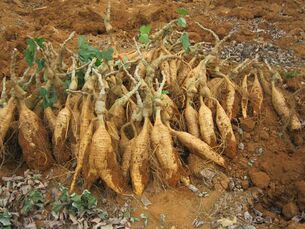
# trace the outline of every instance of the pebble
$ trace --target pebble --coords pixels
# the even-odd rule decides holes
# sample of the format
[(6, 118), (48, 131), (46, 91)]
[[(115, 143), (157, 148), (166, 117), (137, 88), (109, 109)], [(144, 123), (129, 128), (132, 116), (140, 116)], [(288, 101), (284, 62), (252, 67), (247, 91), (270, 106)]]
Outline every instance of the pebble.
[(243, 143), (241, 142), (240, 144), (239, 142), (238, 149), (243, 151), (245, 147)]
[(251, 120), (253, 119), (247, 118), (245, 119), (241, 119), (241, 127), (244, 131), (248, 132), (252, 131), (255, 127), (255, 123), (256, 125), (255, 121)]
[(249, 184), (248, 180), (243, 180), (241, 183), (243, 189), (246, 190), (249, 188)]
[(269, 135), (267, 131), (263, 130), (260, 132), (260, 136), (262, 140), (268, 140), (269, 139)]
[(262, 155), (264, 151), (263, 148), (259, 147), (261, 148), (257, 148), (256, 150), (256, 154), (260, 156)]
[(197, 187), (191, 184), (187, 187), (193, 192), (198, 192), (199, 190)]
[(287, 221), (288, 220), (289, 220), (296, 215), (297, 215), (299, 210), (298, 209), (297, 205), (293, 202), (288, 202), (290, 203), (285, 204), (282, 209), (282, 213)]
[(255, 172), (251, 171), (249, 174), (250, 178), (254, 185), (262, 189), (266, 188), (266, 186), (267, 188), (270, 182), (270, 177), (264, 172)]
[(251, 223), (252, 223), (253, 219), (253, 217), (251, 215), (247, 210), (245, 213), (244, 211), (244, 218), (246, 222)]
[(256, 227), (252, 225), (246, 225), (241, 228), (243, 229), (256, 229)]

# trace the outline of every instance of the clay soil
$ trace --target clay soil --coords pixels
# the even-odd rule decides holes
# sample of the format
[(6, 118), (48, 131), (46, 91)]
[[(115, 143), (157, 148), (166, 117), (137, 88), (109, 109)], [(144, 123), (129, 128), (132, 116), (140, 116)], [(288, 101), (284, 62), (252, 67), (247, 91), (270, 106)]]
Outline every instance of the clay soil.
[[(237, 57), (232, 57), (232, 61), (240, 61), (251, 56), (254, 49), (249, 49), (256, 45), (260, 47), (272, 44), (273, 49), (261, 50), (261, 54), (270, 59), (272, 64), (280, 66), (284, 69), (300, 72), (297, 77), (285, 81), (287, 96), (299, 90), (304, 90), (297, 96), (296, 109), (304, 123), (305, 117), (305, 70), (305, 0), (274, 0), (270, 1), (234, 0), (191, 0), (187, 1), (137, 0), (112, 0), (111, 22), (114, 28), (113, 37), (119, 50), (129, 49), (133, 43), (132, 40), (141, 25), (150, 23), (154, 29), (177, 17), (175, 10), (179, 7), (184, 7), (189, 10), (188, 23), (188, 30), (193, 41), (212, 41), (212, 37), (198, 28), (193, 22), (197, 21), (214, 30), (222, 38), (232, 30), (237, 30), (225, 46), (224, 57), (235, 53)], [(237, 158), (229, 161), (228, 169), (224, 173), (228, 177), (232, 178), (233, 183), (245, 192), (255, 190), (261, 193), (259, 200), (251, 205), (272, 219), (272, 224), (257, 225), (258, 228), (291, 228), (305, 228), (305, 224), (293, 224), (287, 214), (283, 214), (284, 208), (293, 205), (297, 206), (294, 216), (305, 210), (305, 129), (294, 133), (287, 130), (275, 112), (271, 104), (271, 97), (265, 96), (262, 113), (256, 120), (243, 120), (240, 127), (243, 131), (238, 140), (244, 144), (244, 149), (240, 150)], [(9, 76), (9, 62), (11, 50), (16, 47), (22, 54), (26, 47), (26, 38), (41, 36), (57, 45), (65, 39), (72, 31), (76, 31), (77, 35), (86, 35), (92, 44), (101, 49), (110, 44), (110, 37), (106, 34), (103, 19), (106, 3), (102, 0), (1, 0), (0, 5), (0, 77)], [(184, 187), (158, 192), (149, 191), (146, 196), (153, 203), (145, 210), (139, 200), (132, 201), (136, 214), (145, 213), (149, 218), (148, 228), (160, 227), (160, 215), (165, 214), (164, 229), (173, 226), (177, 228), (192, 228), (192, 223), (196, 218), (208, 222), (219, 216), (213, 212), (221, 200), (226, 200), (225, 196), (234, 191), (226, 183), (227, 192), (216, 186), (207, 198), (200, 198)], [(10, 163), (1, 167), (0, 176), (10, 175), (16, 171), (17, 163)], [(24, 69), (23, 57), (20, 53), (18, 69), (21, 73)], [(226, 207), (222, 206), (224, 211), (230, 209), (227, 205), (233, 205), (242, 201), (237, 198), (232, 203), (228, 200)], [(242, 52), (238, 52), (237, 44), (241, 44), (245, 47)], [(76, 48), (76, 37), (69, 48)], [(202, 187), (199, 181), (194, 178), (194, 183)], [(201, 228), (210, 228), (206, 224)], [(237, 133), (239, 127), (235, 125)]]

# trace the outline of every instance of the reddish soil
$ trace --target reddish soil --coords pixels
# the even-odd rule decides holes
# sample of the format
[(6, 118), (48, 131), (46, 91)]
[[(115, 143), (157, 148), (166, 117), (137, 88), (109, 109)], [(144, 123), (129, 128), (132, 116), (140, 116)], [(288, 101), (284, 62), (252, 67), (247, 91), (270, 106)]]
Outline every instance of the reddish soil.
[[(264, 44), (271, 43), (284, 53), (290, 53), (289, 58), (283, 55), (282, 59), (289, 60), (283, 67), (299, 71), (300, 75), (296, 78), (287, 81), (287, 95), (304, 88), (305, 80), (305, 0), (282, 0), (262, 1), (240, 0), (190, 0), (186, 1), (136, 0), (112, 1), (111, 22), (115, 30), (113, 34), (119, 50), (128, 49), (132, 43), (132, 37), (136, 35), (139, 27), (144, 24), (151, 23), (154, 29), (176, 17), (175, 8), (184, 7), (189, 10), (190, 15), (187, 19), (189, 23), (188, 30), (194, 41), (204, 40), (211, 41), (212, 37), (198, 28), (193, 22), (197, 21), (213, 30), (222, 37), (226, 35), (233, 29), (238, 29), (227, 43), (228, 47), (236, 42), (245, 44), (250, 43)], [(273, 219), (272, 228), (287, 228), (290, 219), (281, 215), (285, 205), (289, 204), (285, 211), (294, 204), (298, 214), (305, 209), (305, 130), (293, 133), (286, 130), (272, 107), (271, 98), (267, 96), (264, 101), (262, 115), (256, 120), (248, 120), (240, 127), (244, 130), (238, 140), (244, 144), (244, 150), (240, 150), (238, 157), (229, 163), (229, 167), (225, 174), (241, 182), (243, 190), (256, 186), (262, 189), (264, 194), (258, 203), (254, 203), (254, 207)], [(103, 20), (106, 5), (106, 1), (72, 0), (2, 0), (0, 4), (0, 78), (8, 75), (10, 54), (13, 48), (17, 48), (22, 54), (26, 46), (25, 40), (29, 36), (34, 37), (41, 36), (56, 44), (63, 41), (72, 31), (76, 31), (77, 35), (86, 35), (92, 43), (101, 48), (110, 42), (109, 36), (105, 32)], [(160, 214), (166, 214), (165, 228), (172, 226), (179, 228), (190, 228), (193, 221), (196, 217), (202, 217), (206, 220), (209, 214), (204, 212), (214, 208), (214, 205), (222, 192), (218, 190), (212, 192), (209, 198), (202, 200), (184, 188), (176, 190), (169, 190), (160, 194), (147, 193), (153, 204), (148, 210), (143, 209), (137, 200), (134, 204), (137, 213), (147, 212), (150, 218), (149, 228), (160, 227)], [(305, 95), (304, 91), (299, 94), (299, 100), (296, 107), (301, 119), (305, 120)], [(14, 168), (3, 167), (0, 175), (14, 172)], [(299, 227), (291, 224), (290, 228), (305, 228), (304, 224)], [(24, 70), (20, 55), (20, 71)], [(76, 47), (76, 39), (74, 39), (71, 46)], [(278, 64), (284, 63), (278, 57)], [(257, 228), (268, 228), (264, 225)]]

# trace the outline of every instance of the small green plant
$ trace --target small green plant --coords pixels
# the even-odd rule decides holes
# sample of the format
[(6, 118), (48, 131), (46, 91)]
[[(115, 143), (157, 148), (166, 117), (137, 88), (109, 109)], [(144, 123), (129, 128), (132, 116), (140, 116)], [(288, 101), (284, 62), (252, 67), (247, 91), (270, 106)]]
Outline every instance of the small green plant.
[(180, 40), (182, 44), (183, 48), (187, 54), (190, 50), (190, 45), (189, 36), (187, 32), (185, 32), (181, 35)]
[(26, 196), (24, 200), (22, 209), (21, 210), (22, 214), (27, 215), (32, 211), (37, 209), (42, 209), (44, 206), (44, 200), (42, 192), (38, 190), (33, 190)]
[(12, 215), (6, 210), (2, 211), (4, 212), (0, 212), (0, 228), (7, 229), (11, 229), (13, 225), (11, 221)]
[(149, 25), (142, 25), (139, 30), (140, 31), (139, 40), (141, 43), (146, 44), (149, 42), (149, 34), (151, 30), (151, 26)]
[(287, 71), (283, 72), (283, 77), (286, 79), (291, 79), (299, 76), (300, 74), (300, 72), (298, 71), (293, 70), (295, 71)]
[(61, 186), (59, 188), (60, 193), (61, 193), (59, 197), (52, 205), (52, 213), (54, 217), (58, 216), (58, 215), (61, 211), (65, 209), (70, 213), (74, 215), (83, 213), (84, 211), (94, 209), (97, 205), (97, 201), (95, 197), (87, 190), (84, 190), (82, 194), (80, 195), (74, 193), (70, 195), (69, 195), (67, 187)]
[(167, 90), (163, 90), (162, 89), (161, 94), (169, 94), (169, 91)]
[[(38, 37), (39, 38), (30, 39), (32, 38), (27, 39), (27, 47), (25, 51), (25, 56), (26, 62), (27, 62), (29, 66), (33, 66), (33, 65), (36, 60), (36, 53), (38, 46), (41, 48), (44, 48), (44, 38)], [(41, 60), (38, 60), (36, 61), (40, 63), (41, 64), (45, 62)]]
[(45, 89), (47, 88), (41, 87), (39, 90), (39, 92), (43, 99), (43, 101), (42, 105), (45, 110), (48, 107), (52, 107), (54, 103), (55, 103), (57, 98), (56, 96), (56, 92), (54, 88), (55, 87), (51, 87), (51, 89), (49, 90)]
[[(182, 27), (186, 27), (187, 23), (185, 18), (184, 18), (187, 14), (188, 16), (188, 11), (184, 8), (179, 8), (175, 11), (181, 16), (177, 19), (177, 24)], [(187, 32), (183, 32), (180, 38), (180, 40), (182, 44), (183, 48), (187, 54), (190, 50), (190, 45), (189, 36)]]
[(177, 23), (179, 26), (186, 27), (187, 23), (185, 18), (184, 18), (187, 14), (188, 16), (188, 11), (184, 8), (179, 8), (175, 11), (181, 16), (177, 19)]
[(102, 51), (101, 51), (98, 49), (91, 46), (87, 40), (85, 36), (80, 36), (78, 39), (78, 53), (79, 57), (84, 63), (88, 63), (90, 61), (94, 58), (98, 59), (97, 60), (95, 64), (97, 66), (102, 65), (100, 64), (104, 61), (109, 61), (113, 59), (113, 52), (114, 52), (113, 48), (109, 48)]

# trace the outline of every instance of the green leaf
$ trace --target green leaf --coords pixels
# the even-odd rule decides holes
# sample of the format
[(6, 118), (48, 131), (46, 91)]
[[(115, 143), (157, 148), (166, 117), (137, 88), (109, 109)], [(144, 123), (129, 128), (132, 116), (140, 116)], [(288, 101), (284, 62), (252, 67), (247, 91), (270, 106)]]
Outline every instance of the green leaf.
[(34, 205), (33, 201), (31, 199), (27, 198), (26, 198), (24, 202), (23, 207), (21, 210), (22, 214), (25, 214), (26, 215), (33, 209)]
[(37, 49), (37, 43), (39, 47), (44, 48), (44, 38), (39, 37), (37, 38), (32, 39), (28, 38), (26, 42), (27, 44), (27, 48), (24, 53), (26, 61), (30, 67), (31, 66), (32, 66), (35, 60), (35, 56)]
[(39, 87), (39, 92), (42, 97), (43, 95), (43, 97), (48, 95), (48, 90), (46, 88), (42, 87), (40, 89)]
[(1, 213), (0, 214), (0, 228), (2, 228), (2, 226), (5, 227), (11, 228), (10, 227), (8, 227), (12, 225), (11, 220), (11, 214), (9, 212), (5, 211)]
[(121, 60), (117, 60), (116, 62), (115, 60), (115, 66), (121, 67), (122, 65), (122, 61)]
[(179, 15), (184, 16), (188, 15), (188, 10), (184, 8), (180, 8), (176, 9), (176, 11)]
[(40, 59), (36, 60), (36, 63), (38, 67), (37, 72), (39, 72), (44, 68), (45, 64), (45, 60), (43, 59)]
[(70, 198), (72, 202), (71, 206), (77, 210), (76, 212), (80, 213), (84, 211), (84, 207), (82, 201), (81, 196), (75, 193), (73, 193), (70, 197)]
[(81, 197), (84, 203), (85, 203), (85, 207), (88, 209), (92, 209), (92, 208), (97, 206), (97, 200), (88, 190), (84, 190), (83, 194), (82, 192), (82, 197)]
[(67, 88), (68, 90), (71, 82), (71, 80), (70, 79), (66, 79), (64, 82), (64, 89), (66, 92)]
[(167, 90), (163, 90), (162, 89), (161, 94), (169, 94), (169, 91)]
[(149, 42), (149, 38), (148, 34), (141, 34), (139, 37), (139, 41), (144, 44), (147, 44)]
[(24, 201), (23, 206), (21, 210), (22, 213), (26, 215), (32, 210), (33, 210), (34, 207), (43, 208), (43, 194), (38, 190), (33, 190), (35, 191), (31, 191), (26, 197)]
[(130, 220), (131, 223), (139, 222), (141, 220), (139, 218), (135, 217), (131, 217)]
[(123, 58), (123, 63), (124, 63), (128, 62), (128, 58), (129, 57), (125, 56)]
[(98, 213), (99, 218), (101, 218), (103, 220), (107, 220), (109, 217), (108, 213), (106, 211), (102, 211)]
[(140, 28), (140, 33), (143, 34), (149, 34), (151, 30), (151, 25), (142, 25)]
[(113, 48), (109, 48), (104, 50), (101, 52), (101, 55), (102, 59), (109, 61), (113, 59), (114, 48), (113, 50)]
[(60, 201), (56, 201), (52, 203), (52, 213), (55, 212), (53, 213), (58, 214), (61, 210), (63, 206), (63, 205)]
[(43, 81), (46, 82), (48, 81), (48, 79), (46, 75), (44, 73), (43, 77)]
[(177, 19), (177, 24), (182, 27), (186, 27), (187, 23), (185, 19), (186, 18), (181, 17)]
[(86, 63), (92, 60), (94, 57), (98, 59), (102, 59), (102, 54), (98, 49), (91, 46), (88, 42), (85, 36), (80, 36), (78, 39), (78, 45), (79, 51), (78, 49), (78, 54), (81, 60), (82, 61)]
[(42, 192), (38, 190), (33, 190), (35, 191), (30, 192), (28, 198), (30, 198), (35, 204), (41, 202), (43, 202), (43, 196)]
[(63, 201), (64, 202), (68, 202), (70, 198), (69, 196), (68, 189), (62, 185), (60, 185), (59, 190), (61, 193), (60, 198), (59, 196), (59, 200)]
[(83, 86), (85, 82), (84, 76), (85, 78), (85, 74), (84, 70), (79, 70), (81, 71), (77, 71), (76, 74), (76, 75), (78, 79), (78, 89), (81, 89)]
[(34, 62), (35, 55), (37, 47), (33, 39), (27, 39), (27, 49), (25, 51), (25, 55), (24, 53), (26, 61), (30, 67), (31, 66), (32, 66)]
[(143, 213), (141, 213), (140, 218), (144, 220), (144, 227), (146, 227), (148, 223), (148, 217)]
[(44, 45), (45, 39), (41, 37), (37, 37), (39, 38), (34, 38), (35, 42), (37, 43), (40, 48), (44, 48)]
[(184, 32), (181, 37), (180, 39), (183, 47), (186, 52), (189, 52), (190, 43), (188, 33)]
[(291, 79), (296, 77), (300, 75), (300, 72), (293, 70), (295, 71), (286, 71), (283, 73), (283, 77), (286, 79)]
[(48, 107), (52, 107), (54, 103), (55, 103), (57, 98), (55, 89), (56, 88), (52, 87), (49, 92), (46, 88), (41, 87), (39, 90), (40, 95), (43, 97), (43, 103), (42, 105), (45, 110)]

